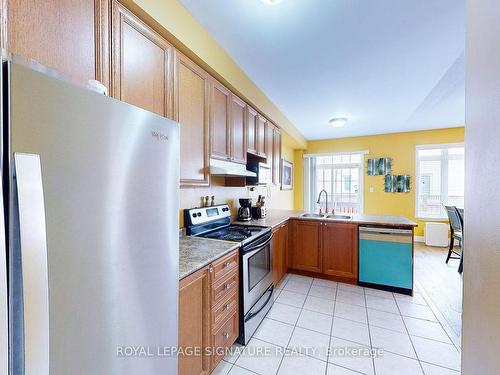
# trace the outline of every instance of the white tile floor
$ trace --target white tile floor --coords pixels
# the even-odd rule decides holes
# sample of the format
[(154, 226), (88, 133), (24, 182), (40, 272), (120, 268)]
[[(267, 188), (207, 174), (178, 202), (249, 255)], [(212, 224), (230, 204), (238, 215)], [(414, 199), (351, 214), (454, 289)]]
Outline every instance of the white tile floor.
[(454, 345), (421, 294), (417, 291), (414, 298), (377, 290), (295, 275), (287, 275), (277, 289), (274, 305), (246, 348), (234, 345), (235, 352), (224, 359), (214, 371), (212, 375), (326, 375), (363, 374), (390, 375), (395, 374), (456, 375), (460, 373), (460, 351)]

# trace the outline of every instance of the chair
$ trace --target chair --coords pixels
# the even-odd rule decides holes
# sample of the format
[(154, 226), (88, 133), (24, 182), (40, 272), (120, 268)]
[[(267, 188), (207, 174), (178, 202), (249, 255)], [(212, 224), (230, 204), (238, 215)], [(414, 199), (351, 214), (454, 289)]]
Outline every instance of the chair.
[[(462, 220), (459, 212), (455, 206), (445, 206), (449, 220), (450, 224), (450, 228), (451, 234), (449, 250), (446, 261), (447, 264), (450, 259), (458, 259), (462, 260), (463, 236), (463, 220)], [(454, 247), (455, 239), (459, 241), (460, 248), (460, 252), (454, 251)], [(457, 256), (452, 256), (453, 253)]]
[[(463, 237), (462, 239), (461, 245), (462, 249), (462, 253), (458, 270), (459, 274), (463, 272), (463, 268), (464, 250), (465, 245), (464, 247)], [(457, 208), (458, 214), (459, 212), (459, 217), (461, 221), (462, 227), (463, 230), (464, 226), (464, 209), (462, 208)]]

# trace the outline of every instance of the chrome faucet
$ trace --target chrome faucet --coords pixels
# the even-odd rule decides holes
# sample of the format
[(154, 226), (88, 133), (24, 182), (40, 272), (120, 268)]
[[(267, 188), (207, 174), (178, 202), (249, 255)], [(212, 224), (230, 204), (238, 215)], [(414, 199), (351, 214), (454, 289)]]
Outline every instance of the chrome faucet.
[[(320, 204), (321, 201), (321, 197), (322, 193), (325, 193), (326, 201), (325, 209), (327, 214), (328, 212), (328, 194), (326, 190), (324, 189), (322, 190), (321, 190), (318, 196), (317, 203), (318, 204)], [(323, 213), (322, 212), (321, 205), (320, 205), (319, 214)]]

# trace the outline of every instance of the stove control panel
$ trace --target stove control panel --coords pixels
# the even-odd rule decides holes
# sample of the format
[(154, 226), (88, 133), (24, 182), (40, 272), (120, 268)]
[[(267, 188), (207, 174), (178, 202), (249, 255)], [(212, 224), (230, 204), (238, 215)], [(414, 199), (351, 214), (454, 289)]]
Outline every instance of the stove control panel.
[(187, 209), (184, 210), (184, 214), (185, 226), (189, 226), (209, 223), (217, 220), (223, 218), (227, 218), (231, 216), (231, 213), (228, 205), (226, 204), (220, 205), (207, 207)]

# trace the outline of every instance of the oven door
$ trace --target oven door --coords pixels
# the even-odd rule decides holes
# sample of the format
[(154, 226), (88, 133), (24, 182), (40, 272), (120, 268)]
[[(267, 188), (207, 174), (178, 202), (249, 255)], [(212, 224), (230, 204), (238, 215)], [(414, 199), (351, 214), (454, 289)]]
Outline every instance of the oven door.
[(272, 234), (271, 230), (269, 234), (260, 238), (255, 242), (243, 247), (242, 249), (243, 283), (243, 294), (244, 316), (250, 309), (262, 296), (266, 292), (273, 281), (272, 268)]

